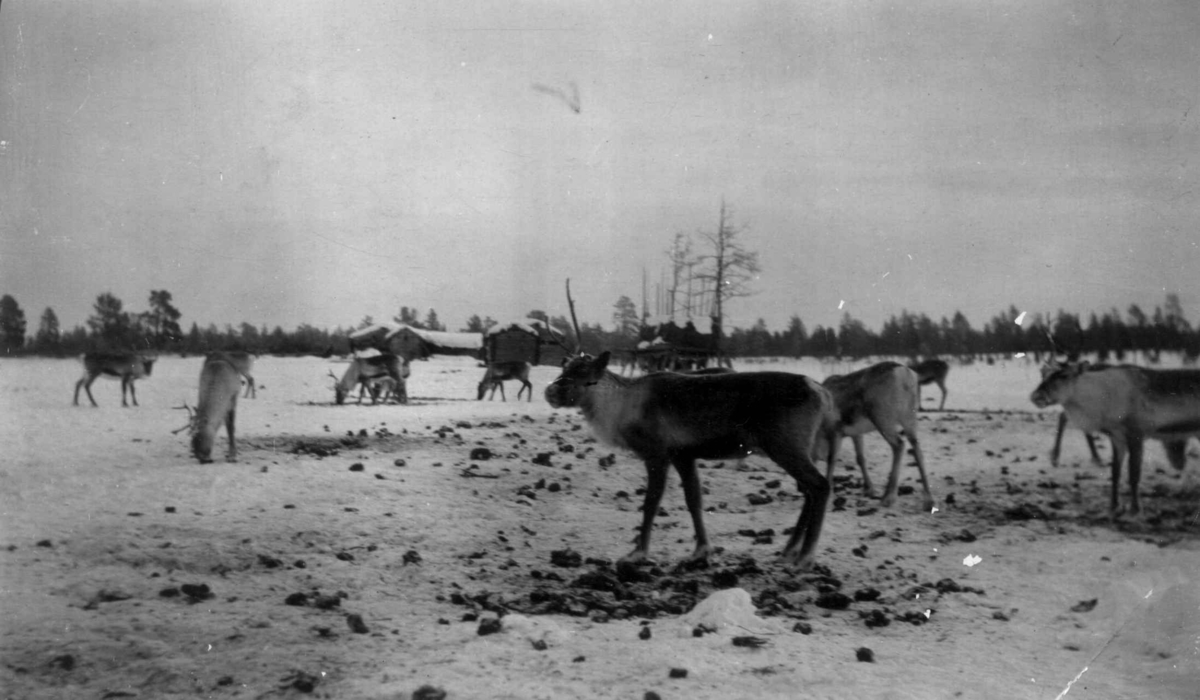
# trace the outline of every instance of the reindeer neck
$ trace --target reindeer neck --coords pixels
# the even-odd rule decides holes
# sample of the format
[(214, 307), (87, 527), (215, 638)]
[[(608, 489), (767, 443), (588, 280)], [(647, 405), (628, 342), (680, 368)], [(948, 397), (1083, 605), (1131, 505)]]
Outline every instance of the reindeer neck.
[(626, 379), (606, 370), (601, 379), (586, 392), (578, 404), (585, 419), (592, 427), (598, 439), (619, 446), (625, 446), (620, 434), (622, 424), (630, 418), (629, 401), (638, 390), (636, 379)]

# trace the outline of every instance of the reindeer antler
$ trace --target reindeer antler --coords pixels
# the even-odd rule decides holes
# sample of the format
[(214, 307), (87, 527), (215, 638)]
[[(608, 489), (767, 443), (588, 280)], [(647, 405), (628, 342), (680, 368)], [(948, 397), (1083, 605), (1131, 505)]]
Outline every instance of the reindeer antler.
[(171, 431), (173, 434), (177, 434), (186, 430), (194, 429), (196, 416), (195, 411), (187, 405), (186, 400), (182, 406), (172, 408), (176, 410), (186, 410), (188, 413), (188, 419), (187, 424), (178, 429)]
[(576, 334), (577, 344), (576, 353), (580, 353), (582, 349), (582, 337), (576, 315), (574, 303), (571, 297), (570, 290), (570, 281), (568, 277), (566, 280), (566, 294), (574, 328)]

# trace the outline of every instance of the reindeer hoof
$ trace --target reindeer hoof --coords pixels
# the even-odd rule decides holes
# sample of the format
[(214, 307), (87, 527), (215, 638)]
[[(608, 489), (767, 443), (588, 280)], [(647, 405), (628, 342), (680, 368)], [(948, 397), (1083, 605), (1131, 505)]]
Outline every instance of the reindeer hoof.
[(647, 561), (647, 555), (644, 550), (636, 549), (617, 560), (617, 564), (618, 566), (635, 564)]
[(785, 571), (792, 573), (799, 573), (808, 570), (813, 565), (813, 558), (810, 556), (803, 557), (785, 552), (781, 556)]
[(895, 502), (896, 496), (890, 493), (881, 498), (881, 506), (885, 508), (889, 508), (893, 506)]

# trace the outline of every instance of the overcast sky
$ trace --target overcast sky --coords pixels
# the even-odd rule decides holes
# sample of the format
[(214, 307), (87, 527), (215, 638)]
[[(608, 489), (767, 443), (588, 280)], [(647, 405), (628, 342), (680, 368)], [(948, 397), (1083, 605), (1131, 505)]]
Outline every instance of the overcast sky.
[[(1010, 304), (1031, 312), (1152, 308), (1173, 290), (1193, 323), (1200, 321), (1200, 6), (1196, 2), (886, 1), (603, 3), (561, 2), (39, 2), (4, 0), (0, 25), (0, 289), (22, 304), (32, 332), (47, 305), (67, 328), (84, 323), (98, 294), (111, 291), (133, 312), (147, 309), (150, 289), (170, 290), (185, 323), (352, 326), (368, 315), (388, 321), (402, 305), (436, 312), (455, 331), (473, 314), (510, 320), (535, 308), (566, 315), (563, 280), (569, 277), (582, 321), (608, 325), (619, 295), (641, 302), (643, 269), (657, 282), (674, 234), (713, 231), (723, 198), (763, 267), (753, 295), (729, 305), (727, 324), (747, 327), (761, 316), (776, 331), (795, 313), (809, 326), (836, 324), (846, 310), (873, 328), (903, 309), (940, 318), (961, 309), (976, 328)], [(568, 91), (577, 85), (580, 110), (537, 86)]]

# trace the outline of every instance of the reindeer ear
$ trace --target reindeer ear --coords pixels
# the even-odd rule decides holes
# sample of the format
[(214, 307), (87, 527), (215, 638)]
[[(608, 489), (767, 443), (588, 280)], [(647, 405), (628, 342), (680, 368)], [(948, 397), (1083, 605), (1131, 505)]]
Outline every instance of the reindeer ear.
[(593, 368), (598, 371), (605, 369), (607, 366), (611, 356), (610, 352), (606, 350), (601, 353), (593, 362)]

